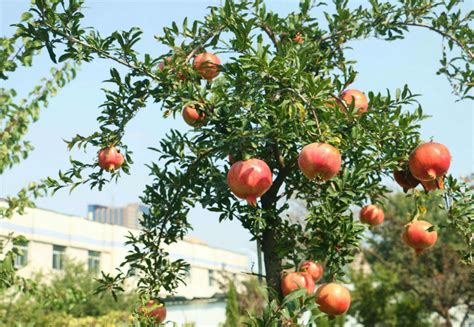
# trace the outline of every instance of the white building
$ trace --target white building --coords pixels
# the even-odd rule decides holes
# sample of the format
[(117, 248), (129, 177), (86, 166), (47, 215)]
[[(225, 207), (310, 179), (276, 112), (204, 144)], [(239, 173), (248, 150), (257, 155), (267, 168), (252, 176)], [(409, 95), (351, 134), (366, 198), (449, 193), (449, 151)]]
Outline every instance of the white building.
[[(90, 270), (114, 274), (117, 268), (123, 262), (128, 250), (124, 245), (128, 232), (136, 233), (140, 231), (122, 226), (106, 224), (88, 220), (82, 217), (67, 215), (48, 210), (38, 209), (27, 209), (24, 215), (16, 215), (10, 220), (4, 219), (0, 220), (0, 237), (6, 237), (10, 232), (27, 237), (28, 244), (22, 248), (24, 255), (16, 258), (16, 262), (21, 276), (29, 277), (34, 272), (42, 271), (46, 273), (62, 270), (65, 257), (84, 262)], [(219, 282), (224, 274), (233, 279), (244, 279), (249, 265), (247, 256), (242, 254), (208, 246), (205, 242), (191, 238), (186, 239), (168, 247), (168, 251), (173, 259), (183, 258), (191, 265), (187, 285), (178, 287), (176, 296), (188, 299), (199, 298), (211, 298), (216, 294), (223, 293)]]

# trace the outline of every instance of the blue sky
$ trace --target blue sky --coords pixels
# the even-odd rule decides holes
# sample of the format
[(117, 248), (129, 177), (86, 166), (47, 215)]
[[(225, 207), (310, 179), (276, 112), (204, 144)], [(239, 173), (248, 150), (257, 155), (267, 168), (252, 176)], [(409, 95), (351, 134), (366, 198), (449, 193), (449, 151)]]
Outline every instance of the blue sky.
[[(474, 122), (472, 102), (457, 102), (446, 79), (435, 74), (438, 67), (441, 51), (441, 37), (426, 30), (413, 29), (404, 40), (390, 43), (373, 39), (353, 42), (348, 57), (357, 61), (356, 68), (360, 73), (353, 87), (366, 91), (377, 91), (394, 90), (408, 84), (413, 92), (423, 94), (419, 99), (426, 114), (434, 116), (422, 123), (422, 135), (427, 141), (431, 138), (448, 146), (453, 157), (450, 172), (456, 176), (467, 175), (473, 171), (473, 128)], [(97, 129), (96, 118), (100, 112), (99, 106), (104, 100), (102, 81), (108, 78), (109, 68), (115, 65), (107, 61), (98, 59), (81, 67), (77, 78), (50, 101), (50, 106), (42, 112), (40, 120), (31, 127), (28, 137), (36, 148), (29, 158), (0, 177), (0, 197), (12, 194), (30, 181), (56, 175), (59, 169), (67, 169), (69, 154), (62, 139), (69, 139), (77, 133), (86, 136)], [(70, 195), (67, 191), (61, 191), (53, 197), (38, 200), (38, 206), (66, 213), (85, 216), (87, 204), (122, 205), (137, 201), (146, 183), (150, 181), (145, 164), (156, 159), (156, 154), (146, 149), (150, 146), (155, 146), (170, 128), (188, 129), (179, 116), (176, 120), (163, 119), (158, 104), (149, 104), (129, 125), (125, 141), (134, 153), (134, 164), (131, 170), (131, 176), (125, 176), (116, 184), (107, 185), (102, 192), (92, 191), (85, 187), (77, 189)], [(153, 36), (162, 32), (162, 27), (170, 25), (172, 21), (181, 22), (186, 16), (190, 20), (201, 19), (207, 12), (206, 7), (219, 1), (182, 0), (178, 1), (116, 1), (86, 1), (84, 26), (93, 26), (105, 36), (117, 29), (128, 29), (133, 26), (140, 26), (145, 31), (138, 49), (156, 56), (168, 50), (156, 42)], [(254, 245), (248, 241), (249, 235), (236, 221), (219, 224), (216, 214), (195, 208), (191, 213), (190, 220), (196, 229), (190, 233), (214, 245), (247, 253), (253, 252)], [(43, 76), (47, 76), (52, 63), (45, 54), (35, 60), (33, 68), (20, 69), (7, 82), (1, 81), (0, 85), (17, 89), (22, 94), (28, 92)], [(9, 25), (16, 22), (23, 11), (28, 8), (29, 1), (11, 0), (0, 0), (0, 35), (8, 35), (13, 31)], [(297, 9), (298, 1), (267, 1), (268, 8), (283, 14)], [(95, 157), (95, 149), (86, 155), (78, 155), (79, 158), (92, 161)]]

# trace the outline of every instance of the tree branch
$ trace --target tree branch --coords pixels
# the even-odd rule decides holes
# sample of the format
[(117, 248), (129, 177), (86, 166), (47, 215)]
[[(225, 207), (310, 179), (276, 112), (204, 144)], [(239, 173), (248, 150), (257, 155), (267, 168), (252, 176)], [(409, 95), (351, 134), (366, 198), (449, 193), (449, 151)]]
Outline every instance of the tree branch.
[(466, 47), (463, 43), (453, 36), (436, 28), (432, 26), (420, 23), (406, 23), (407, 26), (411, 26), (425, 28), (435, 32), (452, 41), (458, 45), (469, 57), (470, 61), (474, 59), (474, 55), (472, 51)]

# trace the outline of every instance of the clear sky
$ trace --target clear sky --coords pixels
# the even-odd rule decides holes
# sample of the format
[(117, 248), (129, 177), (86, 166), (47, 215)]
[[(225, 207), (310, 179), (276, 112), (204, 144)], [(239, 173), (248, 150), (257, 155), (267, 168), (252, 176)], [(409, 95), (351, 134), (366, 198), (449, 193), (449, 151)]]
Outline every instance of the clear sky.
[[(473, 102), (457, 102), (445, 77), (436, 75), (441, 52), (441, 37), (426, 30), (413, 29), (404, 40), (390, 43), (373, 39), (354, 42), (348, 57), (357, 61), (356, 68), (360, 73), (353, 87), (366, 91), (377, 91), (394, 90), (408, 84), (413, 92), (423, 94), (419, 99), (426, 113), (433, 116), (422, 123), (422, 135), (427, 141), (431, 138), (448, 146), (453, 157), (451, 171), (456, 176), (470, 174), (473, 170)], [(59, 169), (67, 170), (69, 154), (62, 139), (69, 139), (77, 133), (87, 135), (95, 131), (98, 125), (95, 119), (100, 113), (99, 105), (103, 102), (102, 81), (109, 77), (108, 71), (114, 64), (98, 58), (93, 63), (83, 65), (76, 79), (62, 90), (50, 102), (50, 106), (42, 112), (40, 120), (31, 127), (28, 137), (36, 147), (29, 158), (0, 177), (0, 197), (12, 194), (32, 180), (39, 180), (47, 176), (56, 176)], [(176, 120), (163, 119), (158, 105), (151, 104), (130, 123), (124, 140), (134, 153), (134, 163), (130, 176), (125, 175), (118, 183), (106, 186), (102, 192), (91, 191), (86, 187), (76, 189), (71, 195), (66, 191), (60, 191), (54, 197), (37, 200), (38, 206), (66, 213), (85, 216), (87, 204), (120, 205), (138, 201), (145, 184), (149, 182), (148, 170), (144, 165), (156, 159), (156, 154), (148, 150), (147, 146), (156, 146), (170, 128), (188, 129), (179, 116)], [(189, 0), (115, 1), (86, 1), (84, 26), (93, 26), (105, 36), (117, 29), (128, 29), (133, 26), (141, 27), (145, 32), (139, 46), (140, 50), (157, 56), (168, 50), (156, 42), (152, 36), (161, 33), (164, 26), (169, 26), (172, 21), (182, 22), (185, 17), (190, 21), (202, 18), (207, 12), (206, 7), (220, 1)], [(195, 228), (190, 234), (205, 240), (210, 244), (246, 253), (254, 252), (254, 244), (249, 242), (249, 235), (236, 221), (219, 223), (216, 214), (197, 208), (190, 213), (190, 220)], [(22, 95), (30, 91), (40, 78), (47, 75), (51, 66), (49, 58), (45, 55), (35, 59), (33, 68), (20, 69), (6, 82), (0, 81), (2, 87), (16, 88)], [(0, 35), (10, 35), (13, 29), (9, 25), (17, 22), (21, 13), (28, 8), (29, 1), (19, 0), (0, 0)], [(298, 1), (276, 1), (266, 0), (268, 8), (282, 14), (297, 10)], [(95, 159), (95, 150), (77, 157), (91, 161)], [(317, 17), (322, 17), (321, 13), (316, 13)], [(366, 1), (353, 1), (360, 4)]]

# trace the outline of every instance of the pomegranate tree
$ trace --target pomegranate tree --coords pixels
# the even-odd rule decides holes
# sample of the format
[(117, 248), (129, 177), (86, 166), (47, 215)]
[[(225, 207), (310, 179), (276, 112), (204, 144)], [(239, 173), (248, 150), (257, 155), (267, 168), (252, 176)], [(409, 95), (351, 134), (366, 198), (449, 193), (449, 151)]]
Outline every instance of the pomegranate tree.
[[(422, 27), (441, 32), (446, 46), (453, 46), (454, 63), (447, 58), (441, 72), (454, 82), (461, 97), (469, 97), (471, 87), (469, 20), (446, 20), (459, 5), (423, 6), (423, 10), (409, 10), (400, 2), (371, 1), (355, 7), (342, 0), (332, 4), (320, 21), (313, 18), (314, 2), (304, 0), (287, 15), (274, 13), (261, 1), (224, 1), (221, 7), (211, 7), (207, 16), (193, 23), (183, 22), (146, 35), (156, 35), (157, 47), (136, 49), (142, 35), (140, 29), (113, 32), (108, 36), (83, 26), (82, 1), (60, 1), (34, 1), (30, 12), (23, 17), (12, 39), (5, 40), (5, 58), (14, 58), (0, 74), (1, 78), (20, 63), (30, 63), (30, 54), (48, 53), (54, 62), (65, 62), (65, 72), (58, 71), (39, 98), (33, 93), (31, 107), (19, 110), (7, 91), (5, 119), (3, 168), (8, 167), (23, 154), (21, 138), (10, 138), (11, 133), (26, 133), (23, 125), (37, 118), (39, 104), (53, 92), (48, 87), (67, 80), (75, 63), (84, 65), (97, 59), (103, 64), (113, 63), (108, 77), (98, 76), (107, 83), (96, 132), (86, 135), (74, 135), (68, 142), (68, 149), (96, 149), (107, 143), (121, 149), (128, 162), (121, 169), (126, 174), (134, 156), (126, 144), (130, 123), (146, 107), (158, 126), (168, 131), (160, 141), (153, 137), (146, 140), (157, 155), (150, 156), (150, 184), (145, 186), (141, 201), (151, 209), (140, 219), (141, 229), (129, 237), (130, 252), (117, 275), (102, 277), (102, 289), (116, 291), (129, 278), (137, 277), (141, 296), (154, 299), (172, 294), (183, 281), (188, 266), (185, 261), (170, 257), (166, 247), (183, 238), (192, 227), (187, 216), (196, 205), (217, 215), (219, 220), (239, 220), (260, 246), (264, 267), (256, 268), (269, 289), (270, 304), (264, 323), (269, 326), (282, 324), (289, 314), (297, 314), (290, 301), (283, 302), (282, 273), (310, 257), (324, 262), (324, 279), (335, 282), (322, 287), (318, 299), (320, 307), (332, 315), (346, 311), (350, 298), (338, 282), (347, 279), (346, 268), (361, 245), (365, 229), (354, 218), (353, 208), (382, 201), (389, 191), (384, 182), (409, 157), (409, 171), (421, 182), (430, 182), (446, 175), (445, 189), (438, 192), (409, 192), (408, 197), (421, 202), (427, 196), (446, 196), (446, 223), (465, 240), (465, 258), (472, 258), (469, 228), (465, 223), (470, 211), (468, 198), (454, 178), (448, 174), (450, 153), (442, 146), (432, 142), (420, 146), (420, 121), (425, 117), (416, 94), (406, 86), (396, 90), (363, 93), (354, 89), (359, 75), (346, 53), (349, 42), (375, 36), (388, 39), (401, 38), (413, 28)], [(93, 163), (71, 160), (69, 169), (62, 169), (58, 178), (48, 177), (41, 186), (21, 192), (20, 198), (43, 189), (77, 188), (81, 183), (100, 189), (120, 174), (104, 174), (98, 170), (94, 159)], [(197, 113), (206, 113), (206, 127), (182, 131), (161, 120), (179, 115), (187, 105), (200, 103)], [(118, 169), (124, 158), (116, 154), (113, 161), (105, 154), (117, 149), (105, 149), (98, 161), (103, 169)], [(331, 107), (331, 103), (343, 104), (360, 114), (358, 118)], [(296, 217), (290, 213), (300, 202), (304, 208)], [(174, 79), (173, 72), (186, 72), (186, 80)], [(27, 48), (16, 55), (15, 46), (21, 43)], [(9, 205), (23, 207), (25, 202), (12, 200)], [(230, 166), (226, 159), (230, 153), (237, 161)], [(215, 55), (217, 51), (226, 55), (223, 62)], [(159, 48), (167, 48), (161, 55), (153, 56)], [(299, 33), (304, 40), (291, 40)], [(416, 0), (413, 8), (420, 6), (422, 1)], [(302, 310), (311, 308), (305, 301)], [(408, 243), (420, 245), (410, 238)]]

